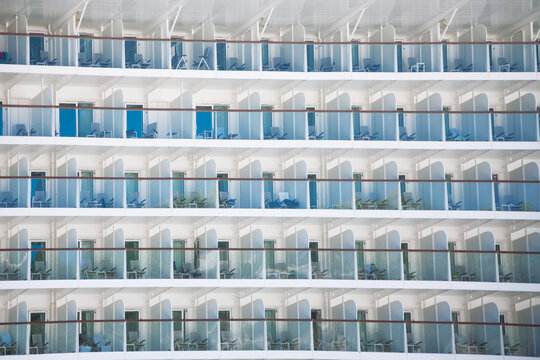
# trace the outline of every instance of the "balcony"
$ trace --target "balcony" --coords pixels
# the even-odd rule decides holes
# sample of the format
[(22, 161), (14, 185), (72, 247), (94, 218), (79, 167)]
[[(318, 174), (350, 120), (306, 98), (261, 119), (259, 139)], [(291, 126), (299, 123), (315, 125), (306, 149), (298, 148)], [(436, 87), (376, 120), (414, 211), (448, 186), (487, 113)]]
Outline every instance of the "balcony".
[[(341, 42), (337, 41), (305, 42), (305, 29), (299, 24), (297, 30), (288, 32), (279, 39), (271, 41), (233, 40), (217, 40), (212, 37), (215, 31), (213, 23), (205, 23), (194, 35), (193, 39), (182, 38), (166, 40), (160, 39), (124, 37), (118, 30), (122, 28), (121, 20), (115, 19), (112, 25), (108, 25), (103, 36), (72, 36), (68, 37), (33, 34), (0, 34), (4, 47), (0, 49), (2, 63), (7, 64), (93, 68), (153, 69), (216, 71), (279, 71), (304, 72), (517, 72), (538, 72), (537, 42), (524, 42), (516, 37), (515, 42), (487, 42), (487, 29), (480, 24), (460, 35), (456, 42), (395, 42), (395, 32), (378, 32), (370, 36), (368, 42)], [(29, 54), (17, 53), (17, 45), (30, 47)], [(73, 49), (70, 54), (60, 51), (63, 47)]]

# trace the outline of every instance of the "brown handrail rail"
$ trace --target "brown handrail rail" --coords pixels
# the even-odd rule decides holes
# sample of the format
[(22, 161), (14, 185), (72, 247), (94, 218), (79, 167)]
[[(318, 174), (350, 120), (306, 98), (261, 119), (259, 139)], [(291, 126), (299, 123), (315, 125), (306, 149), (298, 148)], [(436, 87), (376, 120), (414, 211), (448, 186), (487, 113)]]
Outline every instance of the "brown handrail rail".
[(214, 39), (203, 39), (167, 38), (158, 38), (138, 37), (124, 36), (120, 37), (87, 35), (66, 35), (54, 34), (32, 33), (4, 32), (0, 32), (0, 36), (48, 37), (53, 38), (91, 39), (100, 40), (130, 40), (134, 41), (183, 42), (221, 43), (242, 44), (263, 44), (261, 43), (274, 44), (307, 45), (307, 44), (320, 45), (444, 45), (486, 45), (490, 44), (497, 45), (534, 45), (539, 43), (540, 41), (532, 41), (528, 42), (524, 41), (519, 42), (501, 41), (471, 42), (456, 42), (450, 41), (428, 42), (401, 41), (385, 42), (368, 42), (352, 41), (346, 42), (324, 41), (286, 41), (264, 40), (236, 40)]
[(540, 114), (540, 110), (520, 111), (490, 110), (483, 111), (443, 110), (438, 111), (432, 110), (428, 111), (420, 110), (366, 110), (362, 109), (338, 110), (316, 109), (234, 109), (182, 108), (165, 108), (147, 107), (137, 108), (115, 107), (97, 106), (59, 105), (35, 105), (13, 104), (0, 104), (0, 108), (59, 109), (107, 110), (130, 111), (157, 111), (200, 112), (221, 112), (232, 113), (236, 112), (247, 113), (354, 113), (395, 114)]
[(234, 177), (226, 178), (190, 177), (179, 178), (169, 177), (139, 177), (135, 178), (123, 177), (111, 177), (99, 176), (93, 177), (71, 176), (22, 176), (0, 175), (0, 179), (21, 179), (66, 180), (82, 180), (86, 179), (93, 180), (108, 180), (123, 181), (127, 180), (134, 181), (142, 180), (151, 181), (238, 181), (271, 181), (281, 182), (285, 181), (304, 182), (350, 182), (355, 183), (370, 182), (423, 183), (500, 183), (523, 184), (540, 184), (540, 180), (496, 180), (490, 179), (482, 180), (450, 179), (452, 180), (438, 179), (408, 179), (404, 180), (394, 179), (339, 179), (321, 178), (317, 179), (305, 178), (238, 178)]

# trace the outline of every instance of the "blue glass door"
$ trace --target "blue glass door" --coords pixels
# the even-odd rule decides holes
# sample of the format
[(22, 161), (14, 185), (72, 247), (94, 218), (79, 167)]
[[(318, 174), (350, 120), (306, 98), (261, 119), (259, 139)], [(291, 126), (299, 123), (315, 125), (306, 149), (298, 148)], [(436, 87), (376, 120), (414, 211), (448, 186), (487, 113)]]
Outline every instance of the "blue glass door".
[[(92, 111), (93, 103), (79, 103), (78, 106), (81, 107), (86, 107), (89, 109), (78, 108), (78, 137), (87, 137), (92, 131), (91, 127), (93, 122), (93, 109)], [(95, 134), (95, 136), (99, 136), (99, 134)]]
[[(41, 191), (43, 192), (43, 196), (46, 201), (46, 180), (44, 179), (38, 179), (32, 178), (31, 181), (31, 199), (33, 199), (36, 191)], [(46, 173), (45, 172), (37, 171), (32, 171), (31, 174), (32, 177), (45, 177)]]
[[(60, 137), (75, 137), (77, 133), (76, 124), (76, 109), (71, 109), (59, 108), (59, 113)], [(68, 104), (64, 103), (59, 106), (67, 106), (74, 107), (76, 104)]]
[[(4, 108), (2, 107), (0, 107), (0, 136), (4, 135), (3, 134), (3, 116)], [(3, 102), (0, 102), (0, 106), (2, 103)]]
[(41, 55), (41, 51), (45, 50), (44, 49), (44, 37), (40, 36), (30, 36), (30, 64), (35, 64), (41, 61), (42, 60)]
[(128, 68), (132, 67), (134, 60), (134, 56), (137, 52), (137, 41), (133, 40), (125, 40), (125, 67)]
[[(220, 111), (218, 112), (214, 112), (214, 114), (216, 122), (216, 138), (227, 138), (229, 134), (228, 123), (228, 112), (224, 111)], [(225, 105), (226, 106), (221, 105), (217, 105), (213, 108), (223, 110), (228, 109), (229, 107)]]
[[(317, 207), (317, 182), (315, 181), (309, 181), (309, 194), (310, 208), (312, 209), (316, 209)], [(316, 179), (316, 174), (308, 174), (308, 179)]]
[(126, 180), (126, 202), (129, 203), (133, 198), (138, 199), (138, 197), (139, 189), (137, 177), (138, 179), (138, 173), (126, 172), (125, 175), (126, 178), (133, 178), (133, 180)]
[(263, 70), (268, 69), (270, 68), (269, 57), (268, 47), (268, 43), (264, 42), (261, 45), (261, 60), (262, 68)]
[(400, 44), (398, 44), (396, 49), (397, 55), (397, 68), (398, 72), (402, 72), (403, 70), (403, 66), (402, 49), (402, 45)]
[[(141, 138), (143, 135), (143, 114), (142, 110), (137, 111), (138, 110), (128, 110), (127, 113), (127, 137), (134, 137)], [(142, 105), (127, 105), (126, 107), (129, 109), (135, 109), (140, 108), (142, 109)]]
[[(211, 138), (212, 132), (212, 112), (208, 111), (200, 112), (196, 112), (196, 138)], [(212, 107), (208, 106), (197, 106), (196, 109), (212, 109)]]
[(227, 44), (225, 43), (217, 43), (216, 46), (217, 58), (217, 62), (218, 70), (227, 70), (226, 65), (227, 67), (227, 57), (226, 52)]
[[(272, 125), (273, 113), (271, 112), (263, 112), (263, 135), (264, 137), (271, 136), (271, 129)], [(271, 110), (274, 108), (271, 106), (261, 106), (262, 111), (263, 110)]]
[(314, 45), (312, 44), (307, 44), (306, 47), (307, 64), (307, 68), (308, 72), (312, 72), (315, 71), (314, 56)]

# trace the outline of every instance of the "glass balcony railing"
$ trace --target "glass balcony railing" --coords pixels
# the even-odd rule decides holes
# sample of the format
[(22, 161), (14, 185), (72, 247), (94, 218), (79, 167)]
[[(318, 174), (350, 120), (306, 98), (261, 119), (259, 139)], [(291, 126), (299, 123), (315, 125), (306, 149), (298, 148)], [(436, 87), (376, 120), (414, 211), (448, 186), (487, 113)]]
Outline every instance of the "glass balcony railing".
[(368, 210), (477, 211), (532, 212), (540, 211), (540, 180), (459, 180), (423, 179), (411, 180), (353, 179), (215, 178), (120, 177), (2, 176), (0, 180), (0, 209), (16, 207), (49, 208), (106, 208), (149, 209), (153, 208), (172, 209), (186, 208), (231, 209), (314, 209), (337, 210)]
[(252, 248), (248, 249), (226, 248), (36, 248), (29, 249), (0, 249), (0, 281), (49, 280), (107, 280), (122, 279), (129, 280), (152, 279), (219, 279), (224, 280), (247, 279), (265, 279), (269, 281), (302, 279), (323, 280), (389, 280), (424, 281), (540, 283), (540, 276), (536, 270), (540, 264), (540, 253), (520, 251), (457, 250), (403, 249), (274, 249)]
[[(178, 38), (166, 39), (78, 36), (65, 36), (41, 34), (4, 34), (0, 38), (4, 45), (0, 50), (0, 63), (9, 64), (103, 68), (197, 70), (244, 71), (340, 72), (536, 72), (540, 66), (537, 58), (539, 42), (488, 42), (484, 43), (450, 42), (433, 43), (428, 42), (328, 42), (278, 41), (199, 40)], [(19, 48), (29, 47), (29, 54), (17, 52)], [(66, 48), (73, 49), (71, 53), (62, 52)]]
[(28, 136), (98, 138), (232, 140), (280, 140), (387, 141), (506, 142), (529, 142), (538, 140), (538, 111), (458, 112), (385, 111), (361, 110), (279, 110), (180, 108), (95, 107), (88, 105), (63, 104), (51, 106), (31, 106), (0, 104), (2, 112), (2, 136)]
[(360, 352), (457, 354), (523, 356), (539, 356), (534, 343), (538, 340), (537, 329), (540, 325), (528, 324), (419, 321), (403, 321), (299, 319), (174, 319), (161, 319), (72, 320), (62, 321), (34, 321), (27, 323), (0, 323), (0, 332), (4, 341), (1, 348), (2, 355), (11, 355), (98, 352), (197, 351), (311, 351)]

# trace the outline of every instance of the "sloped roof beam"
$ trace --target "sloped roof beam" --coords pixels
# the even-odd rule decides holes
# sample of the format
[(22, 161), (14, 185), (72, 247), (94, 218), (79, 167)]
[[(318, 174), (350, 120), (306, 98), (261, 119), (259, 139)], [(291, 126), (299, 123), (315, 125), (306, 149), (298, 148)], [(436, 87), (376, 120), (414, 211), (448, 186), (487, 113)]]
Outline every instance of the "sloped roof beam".
[(78, 3), (72, 8), (64, 13), (64, 15), (51, 25), (51, 30), (52, 28), (54, 32), (55, 31), (68, 21), (72, 16), (83, 7), (86, 9), (86, 8), (91, 0), (83, 0)]
[[(331, 26), (321, 31), (320, 32), (323, 38), (331, 35), (338, 30), (344, 25), (351, 22), (355, 19), (357, 19), (358, 25), (365, 10), (375, 3), (375, 0), (370, 0), (365, 3), (355, 8), (349, 9), (348, 14), (335, 23)], [(356, 33), (356, 27), (354, 31)]]
[(348, 33), (348, 41), (351, 41), (354, 36), (362, 18), (365, 12), (366, 8), (363, 8), (359, 15), (357, 20), (353, 28), (353, 29), (349, 35)]
[(444, 39), (448, 29), (453, 21), (458, 10), (458, 8), (456, 8), (453, 12), (449, 20), (448, 21), (446, 26), (440, 38), (441, 40)]
[(405, 35), (408, 37), (413, 37), (421, 34), (429, 29), (436, 24), (437, 24), (444, 19), (451, 13), (464, 6), (470, 0), (461, 0), (456, 4), (452, 5), (449, 9), (445, 11), (440, 13), (440, 14), (424, 24), (414, 29)]
[(231, 31), (231, 35), (234, 37), (240, 34), (241, 33), (250, 26), (256, 23), (260, 20), (261, 17), (265, 17), (272, 9), (274, 9), (279, 6), (279, 4), (284, 0), (276, 0), (264, 7), (253, 16), (241, 26)]
[(84, 17), (87, 7), (89, 3), (89, 1), (86, 1), (82, 10), (80, 14), (79, 19), (76, 25), (75, 32), (75, 34), (79, 34), (79, 32), (80, 26)]
[[(178, 14), (178, 17), (182, 8), (187, 2), (189, 0), (179, 0), (171, 5), (170, 9), (162, 14), (161, 16), (147, 26), (144, 27), (143, 34), (146, 34), (152, 31), (157, 27), (165, 22), (171, 18), (173, 14)], [(178, 21), (178, 18), (174, 19)], [(166, 29), (169, 30), (169, 28)], [(171, 29), (172, 31), (172, 26)]]

